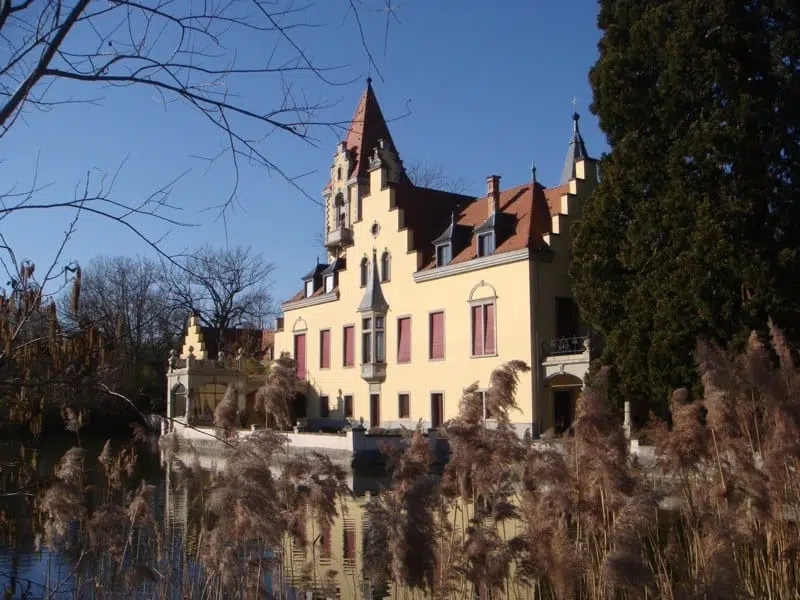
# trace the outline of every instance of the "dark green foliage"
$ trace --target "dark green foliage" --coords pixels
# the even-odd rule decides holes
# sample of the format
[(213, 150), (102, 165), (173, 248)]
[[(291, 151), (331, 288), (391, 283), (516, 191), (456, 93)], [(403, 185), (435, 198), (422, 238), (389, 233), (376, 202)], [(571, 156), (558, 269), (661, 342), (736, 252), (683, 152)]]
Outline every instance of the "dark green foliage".
[(649, 408), (664, 414), (670, 390), (684, 385), (700, 389), (693, 349), (699, 336), (736, 351), (743, 349), (752, 328), (765, 333), (764, 325), (770, 316), (793, 343), (800, 340), (800, 282), (798, 261), (800, 209), (800, 7), (789, 0), (732, 3), (719, 0), (675, 0), (671, 1), (601, 0), (599, 25), (603, 32), (599, 57), (590, 74), (594, 95), (593, 110), (609, 140), (611, 151), (600, 163), (601, 180), (575, 231), (574, 266), (575, 292), (583, 317), (606, 338), (602, 362), (617, 367), (610, 381), (612, 398), (632, 400), (635, 417), (646, 417)]

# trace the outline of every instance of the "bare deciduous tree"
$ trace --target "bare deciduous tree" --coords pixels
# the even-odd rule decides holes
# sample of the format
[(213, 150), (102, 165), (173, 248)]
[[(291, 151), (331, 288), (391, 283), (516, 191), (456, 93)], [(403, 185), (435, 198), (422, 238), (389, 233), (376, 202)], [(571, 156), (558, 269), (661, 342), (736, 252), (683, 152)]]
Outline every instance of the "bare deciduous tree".
[(415, 186), (420, 187), (447, 191), (458, 194), (466, 194), (468, 187), (463, 178), (453, 178), (445, 174), (443, 167), (439, 164), (423, 161), (415, 161), (406, 166), (406, 173)]
[(275, 265), (266, 261), (261, 253), (256, 253), (250, 247), (216, 248), (207, 245), (181, 259), (179, 268), (167, 266), (164, 278), (168, 281), (172, 307), (186, 314), (196, 311), (202, 324), (220, 330), (232, 327), (263, 327), (266, 321), (274, 314), (273, 299), (270, 290), (270, 279)]

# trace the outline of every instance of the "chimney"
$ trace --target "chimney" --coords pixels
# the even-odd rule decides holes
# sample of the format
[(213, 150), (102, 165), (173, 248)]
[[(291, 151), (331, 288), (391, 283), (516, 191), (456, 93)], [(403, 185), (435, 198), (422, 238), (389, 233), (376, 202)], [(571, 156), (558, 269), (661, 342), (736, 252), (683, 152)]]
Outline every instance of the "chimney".
[(487, 177), (487, 195), (489, 203), (489, 215), (499, 212), (500, 181), (500, 175), (491, 175)]

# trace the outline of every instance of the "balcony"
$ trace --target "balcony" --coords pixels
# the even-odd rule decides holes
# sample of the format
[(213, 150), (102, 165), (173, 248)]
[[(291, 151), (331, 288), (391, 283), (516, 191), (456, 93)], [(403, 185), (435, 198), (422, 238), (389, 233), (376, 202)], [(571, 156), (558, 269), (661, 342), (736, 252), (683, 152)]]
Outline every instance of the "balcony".
[(351, 229), (344, 226), (340, 226), (336, 228), (329, 230), (326, 237), (326, 247), (331, 248), (342, 247), (351, 244), (353, 238)]
[(361, 365), (361, 376), (367, 383), (381, 383), (385, 381), (386, 377), (386, 363), (365, 363)]
[(560, 356), (574, 354), (582, 354), (589, 351), (589, 338), (584, 336), (577, 336), (575, 337), (568, 337), (551, 339), (543, 344), (543, 354), (545, 357), (550, 356)]

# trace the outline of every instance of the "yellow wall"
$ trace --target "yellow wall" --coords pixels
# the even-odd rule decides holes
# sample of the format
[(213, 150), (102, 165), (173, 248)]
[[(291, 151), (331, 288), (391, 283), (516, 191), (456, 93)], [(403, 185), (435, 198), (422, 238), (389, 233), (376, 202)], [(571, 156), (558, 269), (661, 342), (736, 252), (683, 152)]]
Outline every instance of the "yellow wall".
[(195, 358), (199, 360), (203, 360), (208, 359), (207, 352), (197, 317), (194, 315), (190, 315), (187, 326), (187, 330), (181, 352), (180, 357), (184, 359), (189, 357), (189, 348), (192, 347)]
[[(360, 287), (359, 263), (365, 255), (371, 262), (373, 247), (379, 258), (386, 249), (391, 253), (391, 280), (380, 284), (390, 308), (386, 318), (386, 381), (380, 385), (380, 422), (398, 421), (398, 393), (410, 394), (410, 420), (431, 420), (430, 393), (444, 392), (444, 420), (456, 416), (463, 388), (478, 380), (480, 387), (487, 387), (492, 370), (508, 360), (517, 359), (532, 365), (540, 357), (532, 352), (555, 333), (555, 296), (572, 296), (569, 276), (569, 230), (578, 212), (578, 205), (590, 190), (580, 181), (572, 181), (572, 191), (582, 198), (563, 196), (561, 216), (556, 218), (560, 234), (548, 236), (554, 252), (550, 260), (525, 260), (417, 283), (412, 279), (419, 266), (417, 252), (408, 252), (410, 232), (401, 228), (403, 212), (394, 206), (392, 189), (384, 186), (387, 168), (370, 171), (370, 195), (361, 199), (360, 214), (355, 202), (356, 184), (349, 185), (347, 224), (353, 229), (354, 245), (346, 249), (347, 268), (339, 273), (338, 301), (284, 311), (284, 329), (276, 334), (276, 351), (293, 353), (293, 334), (306, 332), (306, 372), (317, 395), (328, 395), (331, 416), (343, 415), (343, 395), (353, 395), (353, 418), (369, 421), (370, 385), (361, 378), (361, 316), (356, 311), (365, 290)], [(471, 358), (471, 317), (469, 300), (472, 292), (474, 298), (496, 295), (496, 356)], [(539, 381), (540, 393), (534, 397), (535, 374), (522, 376), (517, 398), (521, 411), (510, 416), (523, 430), (542, 417), (549, 421), (544, 383)], [(445, 313), (445, 360), (428, 360), (429, 312), (442, 309)], [(411, 315), (411, 363), (397, 364), (397, 318)], [(344, 369), (343, 329), (344, 325), (355, 325), (355, 366)], [(320, 369), (320, 330), (331, 328), (330, 369)], [(333, 223), (332, 197), (349, 184), (334, 179), (337, 167), (347, 165), (341, 152), (333, 161), (334, 183), (329, 200), (328, 223)], [(321, 407), (317, 396), (309, 399), (308, 416), (318, 416)], [(533, 301), (534, 281), (538, 276), (539, 302)], [(371, 229), (375, 222), (381, 227), (377, 236), (372, 236)], [(549, 423), (537, 423), (544, 430)]]
[[(371, 189), (376, 191), (362, 200), (362, 220), (353, 223), (355, 245), (346, 250), (347, 268), (339, 274), (339, 300), (332, 302), (285, 312), (285, 330), (276, 334), (276, 349), (293, 353), (293, 332), (306, 329), (307, 376), (319, 395), (329, 395), (332, 416), (344, 408), (336, 401), (342, 394), (353, 394), (354, 417), (369, 420), (369, 384), (361, 378), (360, 316), (356, 311), (364, 292), (360, 285), (359, 263), (364, 255), (371, 259), (373, 247), (379, 256), (387, 249), (391, 255), (391, 281), (380, 283), (390, 308), (386, 318), (387, 379), (381, 386), (381, 422), (398, 420), (398, 393), (410, 394), (410, 420), (431, 419), (430, 392), (444, 392), (444, 419), (455, 417), (463, 388), (475, 381), (486, 387), (492, 369), (508, 360), (519, 359), (531, 363), (530, 338), (522, 333), (529, 329), (530, 299), (528, 291), (528, 262), (523, 261), (415, 284), (412, 275), (418, 269), (416, 252), (408, 253), (408, 232), (399, 228), (399, 209), (391, 209), (393, 191), (389, 188), (381, 189), (382, 169), (371, 171)], [(472, 291), (474, 299), (496, 294), (497, 356), (471, 358), (471, 317), (469, 299)], [(429, 312), (445, 310), (445, 360), (428, 360)], [(412, 356), (410, 363), (397, 364), (397, 318), (410, 315)], [(519, 396), (522, 412), (514, 417), (515, 421), (532, 422), (532, 389), (530, 376), (521, 383)], [(344, 368), (343, 325), (355, 324), (355, 367)], [(320, 370), (320, 329), (331, 328), (331, 369)], [(309, 416), (318, 415), (318, 401), (309, 404)], [(369, 230), (376, 221), (381, 228), (375, 238)]]

